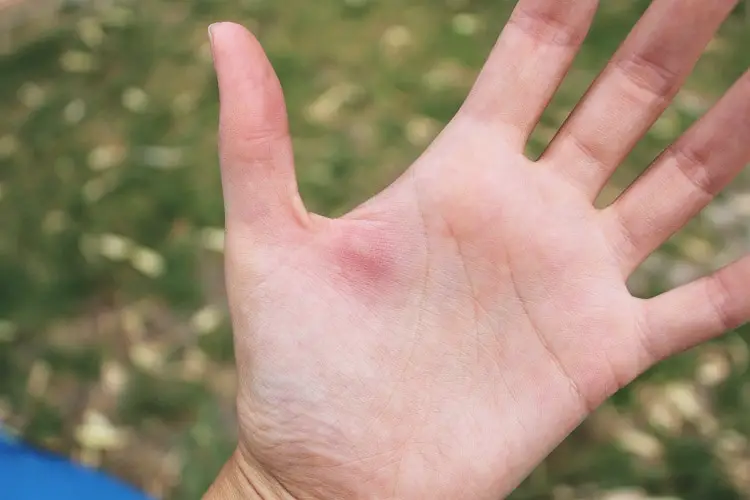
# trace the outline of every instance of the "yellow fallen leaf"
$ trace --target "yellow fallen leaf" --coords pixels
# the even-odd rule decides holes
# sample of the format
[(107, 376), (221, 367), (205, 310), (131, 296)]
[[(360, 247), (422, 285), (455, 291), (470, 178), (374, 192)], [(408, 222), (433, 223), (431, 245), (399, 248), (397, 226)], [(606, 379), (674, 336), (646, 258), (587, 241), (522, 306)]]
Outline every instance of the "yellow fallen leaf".
[(381, 38), (381, 44), (385, 52), (393, 56), (397, 55), (406, 48), (413, 44), (414, 40), (411, 32), (407, 27), (400, 25), (389, 27), (384, 33)]
[(104, 234), (99, 237), (99, 253), (103, 256), (114, 261), (124, 261), (129, 257), (133, 244), (129, 239), (119, 235), (108, 233), (109, 234)]
[(203, 228), (200, 233), (200, 238), (202, 246), (208, 250), (223, 253), (225, 244), (225, 231), (221, 228), (212, 228)]
[(91, 48), (101, 45), (104, 40), (105, 34), (98, 20), (91, 17), (85, 17), (78, 22), (76, 31), (79, 37), (84, 44)]
[(32, 367), (27, 382), (27, 390), (28, 394), (36, 398), (41, 398), (46, 392), (49, 386), (50, 374), (50, 369), (48, 363), (41, 361), (36, 361)]
[(207, 305), (195, 313), (190, 320), (190, 324), (193, 330), (200, 335), (205, 335), (211, 333), (219, 327), (223, 319), (223, 315), (220, 309), (213, 305)]
[(141, 273), (151, 278), (156, 278), (164, 274), (166, 267), (166, 263), (164, 257), (155, 251), (151, 249), (143, 247), (134, 247), (131, 253), (130, 260), (132, 266)]
[(102, 171), (113, 167), (119, 164), (124, 158), (125, 152), (123, 147), (116, 145), (102, 145), (95, 148), (88, 154), (88, 164), (91, 169), (95, 171)]
[(90, 410), (85, 413), (82, 424), (78, 426), (75, 432), (76, 441), (85, 449), (98, 450), (103, 451), (121, 448), (127, 443), (127, 433), (123, 430), (116, 428), (104, 415), (97, 411)]
[(144, 112), (148, 108), (149, 102), (149, 98), (147, 93), (143, 89), (135, 87), (130, 87), (123, 92), (122, 99), (123, 106), (127, 109), (133, 112), (140, 113)]
[(138, 343), (130, 347), (129, 356), (133, 364), (137, 367), (145, 371), (152, 373), (159, 373), (162, 369), (164, 365), (164, 358), (158, 347), (144, 343)]
[(95, 60), (92, 54), (87, 52), (71, 50), (64, 53), (60, 60), (60, 64), (65, 71), (72, 73), (87, 73), (92, 71), (96, 66)]
[(35, 83), (29, 82), (21, 86), (18, 91), (18, 98), (25, 106), (31, 109), (35, 109), (41, 107), (44, 103), (46, 99), (46, 93), (44, 89)]
[(643, 459), (650, 460), (655, 460), (659, 458), (663, 455), (664, 448), (662, 443), (654, 436), (643, 431), (630, 426), (624, 426), (616, 431), (615, 435), (616, 443), (625, 451)]
[(70, 124), (75, 124), (80, 122), (85, 117), (86, 111), (86, 105), (84, 101), (80, 98), (74, 100), (67, 104), (63, 111), (63, 116), (66, 122)]
[(406, 137), (409, 142), (417, 146), (424, 146), (434, 139), (439, 131), (440, 125), (436, 120), (427, 117), (419, 116), (408, 121), (406, 128)]
[(468, 13), (462, 13), (456, 15), (453, 19), (453, 30), (460, 35), (469, 36), (476, 34), (480, 30), (481, 24), (481, 20), (477, 15)]
[(128, 373), (122, 366), (122, 365), (115, 361), (106, 361), (102, 367), (102, 385), (104, 392), (110, 395), (116, 396), (122, 393), (128, 382)]

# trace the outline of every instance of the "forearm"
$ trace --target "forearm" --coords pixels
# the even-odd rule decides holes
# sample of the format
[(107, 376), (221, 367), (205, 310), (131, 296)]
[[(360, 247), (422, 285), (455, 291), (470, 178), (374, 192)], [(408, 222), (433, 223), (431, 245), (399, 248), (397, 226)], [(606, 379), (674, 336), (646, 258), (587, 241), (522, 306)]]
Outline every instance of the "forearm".
[(261, 500), (262, 498), (247, 482), (244, 478), (236, 461), (236, 457), (233, 456), (225, 465), (209, 490), (204, 496), (202, 500)]
[(236, 452), (228, 461), (209, 490), (204, 496), (202, 500), (293, 500), (290, 496), (285, 496), (276, 490), (263, 478), (263, 474), (257, 471), (246, 463)]

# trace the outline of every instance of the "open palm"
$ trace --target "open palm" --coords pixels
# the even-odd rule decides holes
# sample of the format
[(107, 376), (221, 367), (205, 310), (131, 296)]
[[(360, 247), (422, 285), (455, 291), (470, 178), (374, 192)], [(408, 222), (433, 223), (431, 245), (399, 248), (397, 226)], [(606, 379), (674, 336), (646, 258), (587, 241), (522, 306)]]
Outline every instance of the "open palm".
[(738, 325), (750, 317), (750, 260), (744, 260), (712, 276), (647, 301), (632, 297), (625, 279), (653, 251), (700, 210), (750, 159), (750, 74), (744, 76), (704, 119), (656, 160), (652, 168), (612, 205), (600, 211), (592, 204), (608, 178), (670, 102), (720, 23), (736, 4), (735, 0), (656, 0), (538, 162), (524, 157), (524, 145), (571, 63), (597, 8), (594, 0), (521, 0), (464, 107), (429, 149), (392, 187), (336, 221), (307, 213), (298, 196), (282, 94), (275, 75), (256, 40), (240, 26), (225, 23), (212, 27), (214, 53), (221, 93), (221, 156), (227, 212), (227, 279), (235, 329), (240, 381), (238, 404), (241, 438), (238, 455), (249, 480), (275, 495), (307, 499), (495, 499), (509, 493), (594, 407), (656, 362)]

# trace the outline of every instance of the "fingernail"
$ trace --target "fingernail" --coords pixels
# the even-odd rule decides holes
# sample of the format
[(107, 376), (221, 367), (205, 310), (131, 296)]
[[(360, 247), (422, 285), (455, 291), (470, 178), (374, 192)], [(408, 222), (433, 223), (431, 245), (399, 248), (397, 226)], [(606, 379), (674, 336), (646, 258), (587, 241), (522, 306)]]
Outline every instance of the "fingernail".
[(220, 23), (214, 23), (210, 25), (209, 24), (208, 31), (209, 40), (213, 48), (213, 32), (214, 28)]

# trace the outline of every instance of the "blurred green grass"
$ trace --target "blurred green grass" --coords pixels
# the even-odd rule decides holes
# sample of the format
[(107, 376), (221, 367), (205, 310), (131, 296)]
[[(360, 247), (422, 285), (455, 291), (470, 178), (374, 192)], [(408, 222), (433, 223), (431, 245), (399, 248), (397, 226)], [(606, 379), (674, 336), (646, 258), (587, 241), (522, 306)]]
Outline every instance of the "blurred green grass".
[[(205, 29), (215, 20), (235, 20), (252, 28), (264, 44), (285, 88), (304, 199), (312, 210), (332, 215), (342, 214), (389, 183), (411, 163), (459, 107), (514, 3), (485, 0), (335, 0), (135, 1), (85, 3), (62, 11), (54, 29), (32, 34), (0, 62), (0, 419), (27, 439), (112, 472), (162, 498), (198, 499), (233, 447), (233, 379), (231, 334), (224, 305), (220, 253), (223, 217), (215, 141), (218, 100)], [(729, 499), (750, 497), (748, 333), (745, 329), (655, 368), (586, 423), (513, 495), (518, 499), (612, 498), (602, 492), (645, 494), (690, 499)], [(649, 296), (705, 272), (749, 249), (750, 237), (742, 216), (750, 215), (746, 174), (707, 212), (676, 237), (633, 278), (633, 291)], [(628, 160), (602, 198), (605, 203), (638, 175), (661, 149), (686, 128), (749, 66), (750, 29), (739, 10), (712, 44), (683, 93)], [(649, 2), (604, 2), (585, 47), (530, 144), (529, 155), (538, 155)]]

